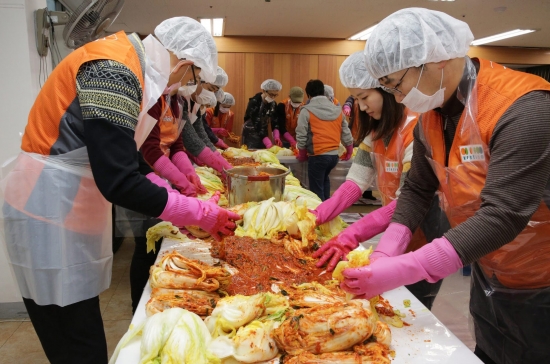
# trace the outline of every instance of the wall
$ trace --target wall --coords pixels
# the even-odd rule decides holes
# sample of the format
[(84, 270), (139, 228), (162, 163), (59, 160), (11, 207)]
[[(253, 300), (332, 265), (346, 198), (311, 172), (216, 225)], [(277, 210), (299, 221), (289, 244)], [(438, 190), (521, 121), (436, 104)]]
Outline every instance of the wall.
[[(308, 80), (318, 78), (335, 89), (335, 97), (343, 104), (350, 93), (340, 83), (338, 73), (340, 66), (348, 55), (364, 49), (365, 42), (327, 39), (269, 37), (215, 37), (219, 53), (219, 65), (228, 73), (230, 82), (224, 89), (234, 95), (237, 104), (232, 108), (236, 115), (233, 131), (237, 135), (241, 135), (244, 115), (248, 99), (260, 91), (260, 85), (266, 78), (273, 78), (281, 82), (283, 87), (276, 102), (279, 102), (286, 98), (291, 87), (298, 86), (304, 88)], [(483, 46), (470, 48), (469, 56), (486, 58), (500, 63), (533, 65), (550, 64), (550, 49), (530, 49)]]
[[(2, 113), (0, 120), (0, 166), (9, 158), (17, 154), (20, 149), (20, 134), (24, 131), (28, 113), (39, 90), (40, 59), (36, 50), (35, 41), (33, 10), (46, 6), (46, 0), (0, 0), (0, 47), (3, 55), (0, 59), (0, 79), (2, 83), (0, 90), (0, 109)], [(19, 292), (8, 265), (4, 243), (0, 241), (0, 303), (22, 301)], [(51, 73), (51, 62), (46, 59), (48, 69)], [(4, 238), (0, 234), (0, 239)]]

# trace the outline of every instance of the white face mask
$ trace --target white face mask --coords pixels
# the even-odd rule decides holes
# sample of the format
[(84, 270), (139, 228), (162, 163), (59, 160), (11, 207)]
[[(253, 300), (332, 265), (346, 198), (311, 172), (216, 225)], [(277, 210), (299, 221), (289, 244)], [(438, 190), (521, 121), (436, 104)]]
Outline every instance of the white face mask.
[(301, 106), (302, 103), (300, 102), (291, 102), (291, 106), (295, 109)]
[(221, 113), (228, 113), (230, 109), (229, 108), (221, 107), (220, 105), (219, 110)]
[(270, 103), (274, 101), (275, 99), (269, 96), (267, 96), (264, 98), (266, 102)]
[[(439, 107), (443, 105), (444, 99), (444, 93), (446, 88), (442, 88), (443, 76), (443, 68), (441, 78), (440, 89), (435, 93), (431, 96), (426, 95), (419, 91), (415, 86), (411, 90), (402, 101), (403, 104), (411, 110), (415, 112), (422, 113), (432, 110)], [(423, 70), (424, 66), (422, 66), (421, 73), (416, 86), (418, 86)]]

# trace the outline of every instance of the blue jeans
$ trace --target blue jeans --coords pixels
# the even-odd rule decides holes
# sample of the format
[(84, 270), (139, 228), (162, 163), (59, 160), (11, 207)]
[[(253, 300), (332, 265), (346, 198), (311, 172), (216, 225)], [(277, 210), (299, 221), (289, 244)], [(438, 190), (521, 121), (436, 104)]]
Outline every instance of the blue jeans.
[(329, 175), (331, 171), (338, 163), (338, 155), (321, 155), (319, 156), (310, 156), (308, 159), (308, 171), (309, 187), (311, 191), (318, 195), (319, 198), (323, 201), (327, 200), (330, 196), (330, 182)]

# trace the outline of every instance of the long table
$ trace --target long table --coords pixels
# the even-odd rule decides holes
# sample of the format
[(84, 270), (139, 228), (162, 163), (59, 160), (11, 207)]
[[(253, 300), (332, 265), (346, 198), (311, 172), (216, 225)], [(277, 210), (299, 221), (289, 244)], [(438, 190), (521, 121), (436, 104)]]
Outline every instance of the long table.
[[(402, 320), (411, 325), (398, 329), (391, 326), (392, 336), (392, 349), (397, 354), (391, 364), (420, 364), (429, 363), (452, 364), (474, 364), (482, 362), (418, 300), (405, 288), (405, 287), (401, 287), (382, 294), (393, 306), (407, 316)], [(209, 244), (203, 242), (183, 243), (178, 240), (165, 238), (163, 242), (159, 254), (159, 259), (165, 252), (175, 250), (190, 258), (200, 260), (212, 265), (216, 260), (209, 254)], [(121, 351), (115, 364), (139, 364), (140, 352), (140, 335), (130, 341)], [(145, 306), (150, 297), (151, 289), (148, 284), (145, 288), (131, 324), (138, 325), (146, 319)], [(411, 306), (405, 309), (403, 300), (410, 300)]]

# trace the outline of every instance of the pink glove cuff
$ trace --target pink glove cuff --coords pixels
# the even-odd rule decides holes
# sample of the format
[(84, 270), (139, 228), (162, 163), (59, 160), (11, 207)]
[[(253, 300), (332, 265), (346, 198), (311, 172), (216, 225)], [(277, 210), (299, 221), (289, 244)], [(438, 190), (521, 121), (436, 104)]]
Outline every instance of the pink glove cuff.
[(276, 139), (280, 139), (280, 133), (278, 129), (274, 129), (273, 132), (273, 138)]
[(223, 149), (227, 149), (228, 147), (220, 137), (217, 142), (215, 144), (216, 147)]
[(332, 220), (361, 197), (362, 192), (359, 186), (354, 182), (350, 180), (346, 180), (334, 193), (330, 198), (319, 205), (316, 210), (317, 212), (317, 218), (316, 223), (319, 225)]
[[(168, 179), (171, 183), (175, 185), (179, 188), (188, 189), (189, 187), (189, 183), (185, 175), (171, 162), (169, 158), (163, 155), (152, 165), (155, 171), (159, 172), (160, 175)], [(187, 189), (186, 193), (192, 194), (194, 192)]]
[(150, 180), (151, 182), (160, 187), (164, 188), (170, 193), (174, 192), (180, 194), (176, 190), (172, 189), (168, 182), (153, 172), (151, 172), (146, 175), (146, 178)]
[(343, 111), (344, 110), (348, 112), (352, 111), (351, 110), (351, 107), (348, 105), (344, 105), (343, 107)]
[(291, 145), (295, 145), (296, 143), (296, 141), (289, 132), (285, 132), (283, 136), (285, 140), (291, 144)]
[(463, 266), (462, 262), (456, 251), (450, 242), (444, 237), (434, 240), (413, 253), (414, 256), (425, 270), (428, 275), (425, 279), (430, 283), (434, 283), (443, 278), (455, 272)]
[(220, 154), (216, 152), (212, 152), (209, 148), (204, 148), (202, 152), (198, 155), (199, 160), (210, 167), (211, 167), (220, 173), (223, 173), (223, 169), (231, 169), (232, 167)]
[(183, 173), (187, 175), (192, 174), (196, 174), (192, 164), (188, 157), (187, 156), (184, 152), (181, 151), (176, 153), (172, 156), (172, 161), (177, 168)]
[(271, 148), (273, 145), (271, 141), (268, 137), (264, 137), (262, 141), (263, 141), (263, 143), (267, 149)]
[[(217, 214), (213, 213), (203, 213), (202, 205), (200, 201), (194, 198), (189, 198), (183, 195), (169, 194), (167, 203), (163, 212), (159, 217), (161, 219), (165, 221), (169, 221), (178, 227), (188, 226), (189, 225), (210, 226), (214, 226), (217, 220)], [(209, 210), (206, 212), (213, 212)]]
[(400, 255), (404, 253), (412, 237), (412, 232), (404, 225), (397, 223), (390, 223), (386, 231), (382, 236), (373, 254), (378, 253), (374, 256), (383, 256), (390, 257)]
[(370, 213), (357, 222), (353, 224), (343, 231), (340, 235), (342, 238), (348, 241), (354, 241), (358, 243), (365, 241), (385, 231), (389, 225), (396, 206), (396, 201), (394, 200), (389, 204)]

